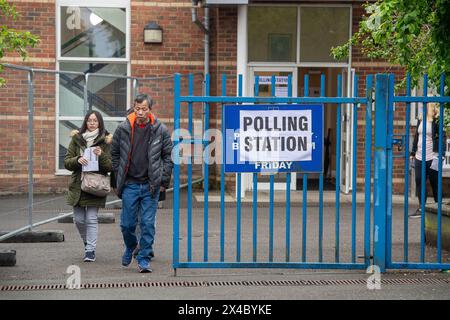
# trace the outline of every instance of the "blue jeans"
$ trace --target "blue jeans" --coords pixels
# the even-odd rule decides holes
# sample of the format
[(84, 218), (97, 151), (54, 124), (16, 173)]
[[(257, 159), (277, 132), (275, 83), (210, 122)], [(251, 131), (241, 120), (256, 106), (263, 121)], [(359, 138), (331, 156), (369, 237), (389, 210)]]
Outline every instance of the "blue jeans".
[(150, 260), (150, 254), (153, 250), (152, 246), (154, 241), (155, 233), (155, 224), (159, 193), (159, 188), (156, 194), (151, 195), (149, 188), (149, 183), (143, 184), (129, 184), (125, 185), (122, 196), (121, 229), (125, 245), (127, 249), (132, 250), (137, 246), (136, 227), (138, 220), (138, 214), (140, 214), (140, 229), (141, 233), (139, 241), (139, 252), (136, 258), (139, 264), (148, 264)]

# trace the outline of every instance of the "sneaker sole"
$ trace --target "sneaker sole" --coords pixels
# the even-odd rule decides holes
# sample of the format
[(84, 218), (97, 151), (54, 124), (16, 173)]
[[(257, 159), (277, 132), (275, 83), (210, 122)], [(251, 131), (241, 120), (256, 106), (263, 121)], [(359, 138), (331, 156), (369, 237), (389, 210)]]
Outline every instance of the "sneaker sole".
[(95, 259), (86, 258), (85, 257), (84, 262), (94, 262), (97, 260)]

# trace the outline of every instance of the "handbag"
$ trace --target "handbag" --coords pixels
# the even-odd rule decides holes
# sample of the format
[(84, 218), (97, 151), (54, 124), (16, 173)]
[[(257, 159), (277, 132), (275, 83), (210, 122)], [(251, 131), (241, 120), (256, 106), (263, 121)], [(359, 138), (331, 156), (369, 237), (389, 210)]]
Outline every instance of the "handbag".
[(82, 172), (81, 179), (81, 190), (87, 193), (100, 197), (105, 197), (111, 191), (110, 180), (110, 176), (92, 172)]

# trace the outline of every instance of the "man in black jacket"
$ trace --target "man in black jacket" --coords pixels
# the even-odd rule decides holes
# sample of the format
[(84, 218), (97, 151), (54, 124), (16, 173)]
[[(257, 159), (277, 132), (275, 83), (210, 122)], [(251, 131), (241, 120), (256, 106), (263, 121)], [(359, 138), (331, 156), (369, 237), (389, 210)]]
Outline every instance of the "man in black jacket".
[(116, 180), (116, 193), (122, 200), (121, 227), (125, 245), (125, 251), (122, 257), (122, 265), (127, 267), (131, 263), (134, 251), (138, 245), (136, 234), (137, 217), (139, 213), (141, 234), (139, 242), (139, 251), (136, 258), (140, 272), (151, 272), (150, 263), (150, 258), (153, 254), (153, 245), (155, 233), (155, 221), (158, 201), (160, 192), (164, 192), (169, 186), (173, 165), (171, 154), (173, 146), (168, 129), (151, 113), (152, 101), (147, 94), (141, 94), (136, 97), (134, 104), (134, 112), (128, 115), (126, 120), (120, 124), (115, 133), (111, 150), (113, 169)]

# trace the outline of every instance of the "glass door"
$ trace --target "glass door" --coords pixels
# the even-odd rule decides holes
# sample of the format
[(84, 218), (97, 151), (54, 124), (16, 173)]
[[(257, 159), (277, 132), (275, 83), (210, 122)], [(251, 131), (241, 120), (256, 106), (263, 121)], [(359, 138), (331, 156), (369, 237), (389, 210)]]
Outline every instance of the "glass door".
[[(289, 74), (292, 78), (292, 96), (297, 97), (297, 67), (250, 67), (249, 90), (251, 96), (255, 95), (255, 77), (259, 75), (259, 96), (271, 97), (272, 87), (271, 79), (273, 75), (276, 77), (275, 86), (275, 97), (288, 97), (288, 81), (287, 81)], [(258, 175), (258, 190), (270, 190), (270, 174), (262, 173)], [(286, 173), (277, 173), (275, 176), (275, 181), (274, 190), (286, 190)], [(296, 174), (294, 171), (291, 175), (291, 183), (290, 187), (292, 191), (296, 189)], [(250, 178), (251, 182), (248, 186), (251, 191), (253, 188), (253, 178)]]

